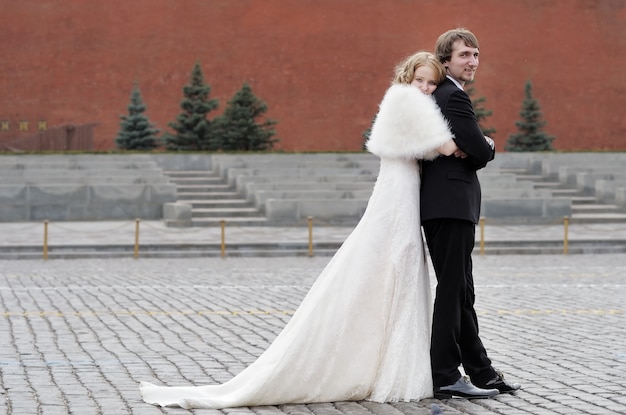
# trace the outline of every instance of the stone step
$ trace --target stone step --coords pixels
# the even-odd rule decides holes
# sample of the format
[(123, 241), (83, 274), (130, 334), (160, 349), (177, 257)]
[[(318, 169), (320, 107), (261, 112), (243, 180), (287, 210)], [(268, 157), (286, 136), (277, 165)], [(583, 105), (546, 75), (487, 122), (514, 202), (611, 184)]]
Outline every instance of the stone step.
[(500, 168), (497, 170), (499, 173), (510, 174), (514, 174), (522, 176), (527, 176), (525, 175), (534, 176), (529, 174), (527, 169), (521, 168)]
[(621, 224), (626, 223), (626, 213), (573, 213), (570, 218), (570, 223), (582, 224), (605, 223), (619, 223)]
[(579, 191), (575, 189), (551, 189), (551, 194), (552, 192), (553, 197), (572, 197), (570, 198), (581, 196)]
[(261, 216), (260, 212), (255, 208), (251, 207), (233, 208), (192, 208), (192, 220), (203, 217), (205, 218), (210, 217), (226, 217), (230, 218), (235, 217), (248, 217)]
[[(309, 246), (307, 242), (270, 243), (266, 242), (256, 243), (228, 243), (228, 229), (225, 231), (225, 242), (223, 251), (220, 243), (166, 244), (141, 244), (138, 253), (138, 258), (158, 258), (165, 257), (169, 258), (186, 257), (216, 257), (224, 255), (230, 257), (262, 257), (285, 256), (309, 256)], [(47, 253), (49, 259), (105, 258), (134, 258), (134, 246), (95, 245), (91, 246), (82, 245), (80, 246), (68, 246), (50, 247)], [(38, 260), (42, 258), (41, 248), (23, 247), (7, 250), (0, 247), (0, 260), (14, 259), (25, 259)], [(339, 247), (341, 243), (333, 243), (322, 242), (313, 243), (311, 253), (315, 256), (331, 256)]]
[[(534, 182), (534, 187), (538, 189), (557, 189), (557, 188), (562, 185), (558, 182), (550, 181), (547, 181), (543, 182)], [(568, 190), (570, 189), (565, 189)]]
[[(554, 245), (549, 247), (538, 246), (485, 247), (484, 254), (487, 255), (539, 255), (543, 254), (548, 255), (565, 254), (563, 246)], [(619, 244), (603, 246), (590, 245), (588, 246), (581, 246), (577, 245), (573, 246), (570, 243), (567, 250), (567, 254), (573, 254), (626, 253), (626, 244)], [(477, 250), (473, 251), (478, 255), (480, 255)]]
[(605, 214), (614, 213), (621, 213), (626, 215), (620, 207), (615, 205), (607, 204), (576, 204), (572, 206), (572, 213), (582, 213), (586, 214), (597, 213)]
[(186, 185), (176, 185), (179, 192), (209, 192), (222, 192), (226, 191), (233, 190), (232, 187), (226, 184), (202, 185), (190, 185), (184, 184)]
[(589, 204), (593, 204), (597, 203), (597, 199), (595, 197), (591, 196), (572, 196), (571, 198), (570, 196), (573, 205)]
[(170, 177), (170, 181), (180, 186), (196, 186), (200, 185), (209, 186), (215, 185), (226, 184), (220, 178), (212, 177), (200, 177), (178, 178), (174, 178)]
[[(313, 242), (309, 252), (309, 245), (304, 237), (301, 241), (285, 242), (229, 242), (229, 225), (233, 225), (232, 220), (226, 219), (223, 251), (221, 241), (206, 243), (153, 243), (139, 244), (138, 258), (215, 257), (223, 256), (227, 257), (308, 256), (310, 252), (315, 256), (332, 256), (343, 242)], [(48, 259), (101, 258), (133, 258), (134, 248), (133, 244), (82, 245), (72, 245), (48, 246)], [(556, 255), (565, 253), (563, 241), (559, 240), (530, 241), (509, 240), (505, 241), (489, 241), (485, 243), (483, 255), (521, 254), (549, 254)], [(622, 253), (626, 253), (626, 240), (569, 240), (567, 254)], [(27, 259), (36, 260), (42, 259), (41, 246), (0, 247), (0, 259), (5, 260)], [(220, 221), (195, 223), (196, 227), (222, 226)], [(475, 255), (482, 255), (477, 247), (474, 252)]]
[(125, 170), (132, 171), (155, 170), (160, 170), (155, 162), (117, 162), (113, 160), (109, 161), (84, 161), (80, 163), (74, 163), (70, 161), (65, 161), (51, 162), (43, 160), (32, 160), (25, 164), (21, 163), (15, 164), (6, 163), (8, 161), (3, 159), (3, 163), (0, 164), (0, 171), (4, 174), (12, 171), (19, 172), (29, 171), (31, 170), (37, 172), (43, 170), (58, 170), (59, 172), (76, 171), (80, 171), (84, 172), (102, 170)]
[(251, 203), (244, 199), (211, 199), (183, 200), (179, 199), (179, 202), (189, 203), (192, 207), (192, 213), (198, 209), (225, 208), (244, 208), (248, 207), (252, 208), (253, 206)]
[[(224, 257), (240, 258), (247, 257), (259, 258), (260, 257), (296, 257), (309, 256), (307, 248), (295, 249), (263, 249), (233, 250), (229, 245), (224, 253)], [(220, 249), (203, 250), (185, 249), (176, 249), (174, 250), (143, 251), (138, 254), (138, 258), (213, 258), (223, 256)], [(108, 251), (93, 251), (75, 252), (65, 251), (50, 253), (48, 255), (48, 260), (57, 259), (69, 260), (72, 259), (91, 259), (132, 258), (134, 254), (128, 252)], [(41, 253), (24, 253), (20, 252), (8, 253), (0, 252), (0, 260), (41, 260)], [(329, 257), (335, 254), (335, 249), (317, 249), (313, 251), (313, 256), (318, 257)]]
[(516, 176), (516, 180), (519, 181), (527, 181), (540, 182), (544, 182), (544, 179), (542, 175), (541, 175), (520, 174)]
[(169, 176), (174, 178), (183, 177), (218, 177), (214, 173), (204, 170), (164, 170), (163, 173)]
[(181, 192), (177, 192), (178, 201), (185, 202), (190, 202), (196, 200), (208, 200), (237, 199), (243, 199), (239, 193), (235, 191), (225, 192), (221, 192), (217, 191), (213, 192)]
[(265, 216), (251, 217), (204, 217), (192, 218), (192, 226), (196, 227), (209, 226), (220, 226), (223, 219), (227, 227), (228, 226), (267, 226), (268, 224), (267, 218)]

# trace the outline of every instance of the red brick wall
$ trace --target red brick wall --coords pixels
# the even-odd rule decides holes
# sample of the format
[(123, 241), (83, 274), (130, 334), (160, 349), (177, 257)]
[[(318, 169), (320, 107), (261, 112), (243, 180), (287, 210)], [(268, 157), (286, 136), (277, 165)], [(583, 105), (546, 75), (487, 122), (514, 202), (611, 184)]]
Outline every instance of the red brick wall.
[(558, 137), (553, 145), (560, 150), (601, 149), (626, 150), (626, 81), (623, 73), (626, 61), (626, 0), (424, 0), (420, 1), (308, 0), (109, 0), (105, 1), (61, 0), (18, 1), (0, 0), (0, 86), (0, 120), (10, 120), (10, 131), (0, 131), (0, 140), (16, 132), (19, 120), (27, 120), (32, 133), (41, 119), (50, 126), (98, 122), (94, 137), (98, 150), (113, 149), (120, 115), (125, 113), (134, 79), (138, 81), (152, 121), (162, 130), (177, 116), (183, 87), (196, 60), (202, 64), (205, 76), (222, 109), (245, 80), (250, 83), (255, 94), (269, 103), (268, 116), (278, 121), (277, 129), (281, 148), (288, 151), (360, 150), (363, 131), (367, 128), (398, 61), (418, 49), (432, 49), (436, 37), (445, 30), (458, 26), (468, 27), (478, 36), (481, 46), (481, 63), (475, 83), (476, 96), (486, 96), (486, 107), (494, 112), (485, 125), (497, 128), (496, 139), (501, 150), (508, 135), (514, 132), (527, 78), (533, 82), (533, 90), (548, 123), (545, 131)]

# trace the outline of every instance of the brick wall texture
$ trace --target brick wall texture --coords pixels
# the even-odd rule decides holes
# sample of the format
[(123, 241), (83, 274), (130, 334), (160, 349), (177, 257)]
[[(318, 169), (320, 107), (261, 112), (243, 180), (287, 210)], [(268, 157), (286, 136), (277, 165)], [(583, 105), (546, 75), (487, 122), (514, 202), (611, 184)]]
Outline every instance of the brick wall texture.
[(439, 33), (461, 25), (475, 32), (480, 42), (481, 60), (475, 83), (476, 96), (486, 97), (485, 107), (494, 113), (484, 124), (494, 128), (499, 151), (516, 127), (526, 81), (530, 80), (547, 124), (544, 131), (557, 137), (553, 144), (557, 150), (626, 150), (626, 77), (626, 0), (395, 0), (109, 0), (105, 1), (59, 0), (18, 1), (0, 0), (0, 121), (5, 121), (0, 140), (15, 136), (19, 121), (27, 121), (30, 132), (44, 119), (48, 127), (96, 122), (95, 145), (98, 150), (113, 150), (120, 116), (125, 113), (134, 80), (138, 81), (150, 118), (162, 131), (178, 115), (183, 85), (187, 83), (194, 63), (199, 61), (220, 107), (210, 118), (220, 113), (234, 93), (246, 82), (269, 106), (268, 117), (277, 120), (278, 147), (286, 151), (348, 151), (362, 149), (363, 131), (367, 129), (392, 75), (394, 64), (420, 48), (432, 50)]

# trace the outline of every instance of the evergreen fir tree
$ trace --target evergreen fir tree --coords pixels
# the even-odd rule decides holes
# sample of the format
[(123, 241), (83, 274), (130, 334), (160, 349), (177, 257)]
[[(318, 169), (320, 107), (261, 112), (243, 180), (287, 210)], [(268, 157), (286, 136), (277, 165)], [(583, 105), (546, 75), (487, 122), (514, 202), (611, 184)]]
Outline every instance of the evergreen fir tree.
[(520, 133), (510, 135), (505, 146), (505, 150), (514, 152), (533, 151), (551, 151), (553, 149), (551, 144), (555, 137), (550, 136), (540, 130), (547, 124), (542, 118), (542, 113), (538, 101), (533, 97), (531, 80), (528, 80), (525, 87), (525, 97), (522, 103), (520, 114), (521, 120), (515, 123)]
[(486, 100), (485, 96), (476, 98), (477, 99), (472, 98), (475, 92), (475, 88), (473, 86), (469, 86), (466, 92), (471, 99), (475, 115), (478, 123), (484, 135), (491, 137), (497, 131), (491, 127), (483, 127), (484, 122), (488, 117), (492, 115), (492, 111), (487, 109), (483, 106)]
[(191, 82), (183, 87), (183, 91), (184, 97), (180, 105), (182, 112), (177, 116), (176, 121), (168, 124), (175, 132), (175, 134), (166, 133), (164, 137), (164, 141), (167, 150), (183, 151), (212, 150), (211, 145), (213, 140), (211, 128), (211, 122), (207, 118), (207, 114), (218, 107), (218, 101), (215, 99), (208, 99), (212, 88), (207, 84), (205, 84), (202, 69), (199, 63), (196, 63), (193, 68), (191, 76)]
[(261, 116), (267, 111), (268, 107), (266, 103), (254, 95), (250, 86), (245, 82), (242, 87), (229, 101), (222, 115), (214, 120), (215, 134), (215, 146), (225, 151), (259, 151), (271, 149), (278, 140), (273, 138), (275, 134), (273, 127), (277, 121), (266, 119), (257, 124), (257, 118)]
[(159, 130), (153, 127), (148, 118), (144, 113), (146, 109), (138, 84), (135, 81), (130, 97), (130, 102), (128, 106), (128, 115), (121, 115), (120, 130), (116, 139), (116, 144), (118, 148), (125, 150), (152, 150), (159, 145), (156, 135), (158, 134)]

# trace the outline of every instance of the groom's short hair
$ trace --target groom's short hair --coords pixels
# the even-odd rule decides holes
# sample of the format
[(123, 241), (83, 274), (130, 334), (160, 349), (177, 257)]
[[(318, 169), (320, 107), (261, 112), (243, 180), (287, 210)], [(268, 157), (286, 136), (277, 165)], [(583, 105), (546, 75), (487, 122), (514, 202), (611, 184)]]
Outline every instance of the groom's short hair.
[(441, 63), (443, 63), (450, 60), (453, 49), (454, 43), (459, 40), (463, 40), (466, 46), (475, 48), (479, 48), (478, 40), (472, 32), (464, 28), (457, 28), (449, 30), (441, 35), (439, 37), (436, 42), (435, 49), (435, 54)]

